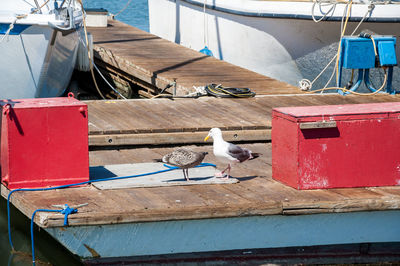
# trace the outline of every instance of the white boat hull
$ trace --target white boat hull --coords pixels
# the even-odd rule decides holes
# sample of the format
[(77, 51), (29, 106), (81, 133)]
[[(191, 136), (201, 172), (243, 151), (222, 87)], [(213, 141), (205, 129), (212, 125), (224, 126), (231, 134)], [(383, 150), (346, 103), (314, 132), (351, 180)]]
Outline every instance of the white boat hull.
[[(258, 1), (231, 1), (221, 0), (212, 2), (207, 0), (206, 19), (204, 23), (203, 1), (193, 0), (182, 1), (160, 0), (149, 0), (149, 10), (150, 32), (161, 37), (199, 51), (207, 44), (215, 57), (270, 77), (296, 85), (303, 78), (313, 80), (337, 52), (338, 44), (340, 37), (340, 20), (344, 12), (345, 5), (338, 5), (333, 16), (329, 20), (316, 23), (312, 20), (311, 13), (312, 2), (307, 3)], [(368, 29), (381, 35), (400, 35), (400, 3), (386, 6), (376, 6), (372, 16), (362, 23), (357, 34), (362, 30)], [(367, 9), (367, 5), (354, 4), (345, 35), (350, 35)], [(333, 69), (333, 64), (318, 81), (313, 84), (313, 88), (320, 88), (328, 81)], [(400, 90), (400, 68), (394, 67), (394, 85)], [(378, 87), (383, 79), (383, 71), (374, 71), (371, 75), (380, 75), (375, 81)], [(397, 60), (400, 61), (400, 47), (397, 45)], [(204, 36), (208, 37), (204, 42)]]
[[(67, 88), (75, 66), (80, 36), (82, 17), (81, 13), (72, 21), (74, 22), (70, 30), (62, 30), (70, 26), (49, 11), (45, 14), (46, 8), (42, 8), (43, 14), (31, 14), (24, 18), (16, 19), (17, 14), (28, 14), (32, 5), (27, 5), (28, 1), (17, 2), (7, 1), (0, 11), (0, 78), (1, 82), (0, 91), (0, 99), (12, 99), (46, 97), (53, 97), (62, 95)], [(14, 21), (14, 26), (9, 27)], [(54, 25), (62, 29), (56, 29)]]
[(1, 44), (1, 51), (11, 51), (0, 55), (0, 78), (2, 85), (0, 88), (0, 99), (49, 97), (60, 96), (66, 89), (71, 77), (75, 64), (79, 37), (76, 31), (64, 36), (59, 32), (45, 26), (31, 26), (22, 33), (18, 35), (10, 35)]

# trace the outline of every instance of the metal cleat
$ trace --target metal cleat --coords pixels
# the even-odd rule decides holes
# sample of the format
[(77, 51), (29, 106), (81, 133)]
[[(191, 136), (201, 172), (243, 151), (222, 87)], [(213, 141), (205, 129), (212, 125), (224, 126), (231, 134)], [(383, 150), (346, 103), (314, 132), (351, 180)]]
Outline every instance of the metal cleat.
[(88, 205), (88, 203), (85, 203), (74, 206), (71, 206), (71, 208), (68, 204), (60, 205), (52, 205), (53, 207), (62, 209), (61, 212), (61, 214), (64, 214), (64, 226), (68, 226), (68, 216), (69, 214), (73, 214), (78, 212), (78, 208)]

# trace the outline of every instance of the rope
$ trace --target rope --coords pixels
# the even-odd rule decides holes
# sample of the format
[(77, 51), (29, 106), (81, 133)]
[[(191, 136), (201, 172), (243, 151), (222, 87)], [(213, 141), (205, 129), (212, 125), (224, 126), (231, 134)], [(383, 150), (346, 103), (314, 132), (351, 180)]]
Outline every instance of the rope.
[[(117, 180), (137, 177), (153, 175), (167, 172), (175, 170), (180, 169), (179, 167), (163, 165), (169, 169), (162, 170), (141, 174), (126, 176), (114, 177), (92, 180), (76, 183), (59, 186), (54, 187), (40, 188), (23, 188), (15, 189), (10, 191), (7, 197), (7, 218), (8, 238), (12, 251), (15, 252), (14, 246), (12, 241), (11, 232), (11, 222), (10, 207), (11, 195), (16, 192), (33, 191), (45, 191), (59, 189), (84, 185), (99, 182)], [(41, 211), (44, 212), (58, 212), (64, 214), (64, 226), (68, 226), (68, 215), (77, 212), (77, 209), (71, 208), (66, 204), (65, 205), (66, 207), (62, 210), (37, 209), (33, 212), (31, 222), (31, 233), (32, 255), (32, 262), (35, 266), (34, 242), (33, 237), (33, 223), (36, 213)], [(204, 167), (209, 166), (216, 167), (216, 164), (206, 163), (202, 163), (194, 167)]]
[(208, 0), (204, 0), (203, 9), (203, 15), (204, 31), (204, 37), (203, 35), (204, 41), (204, 45), (205, 47), (208, 46), (208, 20), (206, 20), (206, 1)]
[(342, 39), (344, 35), (347, 25), (349, 17), (350, 17), (350, 13), (353, 1), (351, 0), (347, 7), (347, 13), (345, 23), (343, 29), (341, 33), (341, 35), (339, 43), (338, 51), (337, 51), (335, 67), (336, 69), (336, 82), (338, 82), (338, 72), (339, 63), (338, 65), (339, 59), (339, 55), (341, 51), (341, 47)]
[(117, 14), (111, 16), (114, 18), (120, 14), (127, 9), (130, 4), (132, 0), (128, 0), (125, 6), (118, 12), (117, 13)]
[(84, 7), (82, 1), (83, 0), (77, 0), (81, 6), (82, 11), (83, 15), (83, 22), (85, 37), (86, 45), (88, 52), (88, 57), (90, 66), (90, 70), (92, 77), (94, 83), (97, 91), (102, 98), (105, 99), (106, 99), (102, 93), (101, 92), (97, 84), (96, 79), (94, 74), (93, 65), (93, 60), (90, 54), (89, 46), (89, 42), (88, 38), (86, 22), (85, 18), (86, 14), (84, 11)]
[(123, 96), (120, 92), (113, 87), (103, 75), (96, 65), (96, 64), (93, 63), (93, 65), (99, 74), (110, 88), (116, 93), (123, 99), (127, 99), (127, 98)]
[[(306, 93), (313, 93), (325, 90), (333, 89), (338, 90), (340, 90), (346, 93), (350, 93), (355, 95), (364, 96), (371, 96), (376, 94), (380, 92), (385, 86), (387, 82), (388, 75), (385, 69), (384, 70), (385, 72), (384, 81), (380, 88), (377, 90), (371, 93), (360, 93), (353, 91), (350, 90), (346, 88), (334, 87), (325, 88), (308, 92)], [(353, 77), (353, 72), (352, 75)]]
[(169, 94), (164, 94), (162, 90), (161, 93), (154, 96), (149, 99), (162, 98), (160, 97), (167, 98), (171, 98), (169, 99), (178, 98), (197, 98), (208, 95), (207, 91), (206, 91), (204, 86), (198, 86), (200, 87), (193, 86), (193, 87), (195, 91), (191, 93), (184, 95), (180, 96)]
[[(312, 11), (311, 13), (313, 21), (317, 23), (321, 21), (327, 17), (331, 11), (333, 11), (336, 7), (337, 2), (332, 2), (330, 1), (326, 2), (322, 0), (315, 0), (313, 3), (312, 7)], [(318, 3), (321, 14), (323, 14), (323, 15), (319, 20), (315, 19), (314, 13), (315, 5)], [(323, 13), (321, 7), (324, 6), (329, 6), (327, 5), (332, 5), (331, 7), (327, 12)]]
[(203, 36), (204, 48), (203, 48), (198, 52), (200, 52), (209, 56), (213, 56), (213, 55), (212, 51), (208, 48), (208, 21), (206, 18), (206, 0), (204, 0), (203, 7), (203, 25), (204, 23)]
[(224, 87), (220, 84), (210, 84), (205, 86), (205, 89), (209, 95), (222, 98), (229, 98), (233, 97), (240, 98), (246, 98), (253, 97), (257, 94), (253, 92), (248, 88), (238, 88)]
[(9, 36), (9, 35), (11, 31), (14, 27), (14, 25), (18, 19), (18, 17), (16, 17), (13, 21), (9, 26), (9, 27), (0, 41), (0, 43), (3, 42), (6, 37)]
[(61, 212), (61, 210), (57, 210), (43, 209), (38, 209), (34, 211), (32, 215), (30, 227), (31, 239), (32, 258), (32, 262), (33, 266), (35, 266), (35, 257), (34, 240), (34, 218), (37, 212)]
[(31, 240), (32, 260), (33, 265), (35, 265), (35, 258), (34, 239), (34, 219), (37, 212), (57, 212), (63, 214), (64, 214), (64, 226), (68, 226), (68, 215), (73, 214), (78, 212), (78, 209), (69, 207), (68, 204), (65, 204), (63, 209), (59, 210), (47, 209), (38, 209), (33, 212), (30, 225)]
[[(314, 79), (315, 80), (311, 81), (307, 79), (303, 79), (299, 81), (299, 88), (304, 91), (308, 91), (311, 90), (312, 86), (320, 77), (327, 69), (337, 57), (337, 53), (324, 68)], [(375, 7), (375, 5), (371, 3), (370, 3), (366, 12), (351, 34), (349, 36), (353, 36), (369, 14), (372, 12)], [(322, 93), (326, 88), (331, 81), (333, 77), (336, 72), (336, 67), (335, 67), (329, 79), (324, 86), (323, 89), (317, 90)], [(343, 21), (344, 15), (346, 12), (346, 8), (342, 18), (341, 27), (341, 33), (343, 30)], [(339, 40), (341, 41), (342, 36)]]

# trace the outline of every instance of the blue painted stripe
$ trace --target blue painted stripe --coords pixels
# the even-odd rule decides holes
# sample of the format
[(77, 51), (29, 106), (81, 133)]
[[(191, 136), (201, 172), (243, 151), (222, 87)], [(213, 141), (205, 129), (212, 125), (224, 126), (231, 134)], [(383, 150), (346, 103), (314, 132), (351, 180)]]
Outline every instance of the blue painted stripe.
[[(214, 4), (206, 4), (206, 7), (209, 9), (218, 11), (230, 14), (245, 16), (252, 17), (275, 18), (286, 19), (292, 19), (311, 20), (313, 19), (311, 15), (292, 14), (282, 13), (276, 13), (243, 11), (233, 9), (229, 8), (220, 7)], [(363, 21), (368, 22), (374, 22), (389, 23), (400, 22), (400, 17), (383, 17), (385, 18), (380, 17), (376, 18), (372, 17), (368, 17)], [(173, 2), (182, 1), (180, 2), (185, 2), (192, 5), (203, 7), (203, 4), (193, 0), (167, 0)], [(343, 16), (329, 16), (324, 19), (324, 21), (341, 21)], [(362, 17), (350, 17), (349, 20), (351, 22), (357, 22), (361, 21)], [(314, 16), (317, 20), (321, 18), (321, 16)]]
[[(31, 26), (32, 25), (27, 25), (15, 24), (13, 28), (10, 32), (9, 35), (17, 35), (21, 34), (24, 30)], [(10, 26), (10, 24), (0, 23), (0, 34), (3, 35), (6, 33)]]

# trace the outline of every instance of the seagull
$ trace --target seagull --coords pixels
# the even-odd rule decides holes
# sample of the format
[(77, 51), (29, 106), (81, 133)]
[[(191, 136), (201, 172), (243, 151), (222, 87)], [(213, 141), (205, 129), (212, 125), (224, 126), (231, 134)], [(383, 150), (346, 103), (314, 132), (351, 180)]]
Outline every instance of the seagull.
[(188, 182), (189, 180), (188, 168), (192, 168), (200, 164), (208, 153), (209, 152), (195, 152), (191, 150), (182, 148), (179, 148), (170, 153), (163, 156), (161, 160), (159, 159), (154, 160), (158, 162), (163, 162), (167, 164), (182, 168), (184, 177)]
[(213, 152), (216, 158), (223, 162), (229, 164), (224, 170), (214, 176), (219, 177), (224, 177), (225, 170), (227, 171), (227, 175), (226, 179), (228, 179), (230, 175), (231, 165), (235, 163), (241, 163), (245, 161), (254, 159), (262, 155), (258, 153), (253, 153), (249, 150), (225, 141), (222, 136), (222, 131), (218, 128), (212, 128), (207, 135), (203, 141), (207, 141), (211, 136), (213, 139)]

